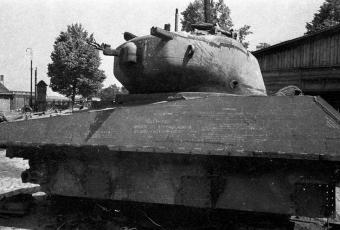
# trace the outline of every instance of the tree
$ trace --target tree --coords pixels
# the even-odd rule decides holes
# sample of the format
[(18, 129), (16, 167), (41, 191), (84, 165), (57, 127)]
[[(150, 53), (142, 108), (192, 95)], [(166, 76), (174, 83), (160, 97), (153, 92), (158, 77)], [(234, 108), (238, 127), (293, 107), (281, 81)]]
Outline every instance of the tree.
[(66, 32), (61, 32), (54, 44), (54, 49), (51, 55), (52, 63), (48, 64), (48, 75), (50, 78), (50, 85), (53, 90), (71, 98), (74, 105), (75, 96), (78, 95), (88, 98), (92, 96), (102, 88), (102, 82), (104, 81), (105, 77), (104, 71), (98, 69), (101, 62), (98, 51), (87, 43), (94, 42), (93, 34), (89, 35), (87, 31), (83, 28), (81, 24), (73, 24), (68, 26)]
[(263, 42), (265, 43), (260, 43), (256, 46), (256, 50), (260, 50), (271, 46), (270, 44)]
[(114, 100), (116, 95), (119, 94), (126, 94), (129, 92), (123, 87), (119, 87), (115, 84), (113, 84), (106, 88), (101, 89), (98, 94), (99, 98), (103, 101), (110, 101)]
[(110, 87), (104, 88), (100, 90), (98, 95), (101, 100), (104, 101), (112, 101), (114, 100), (117, 93), (119, 93), (120, 89), (119, 88), (116, 84), (112, 85), (108, 86)]
[[(190, 3), (186, 9), (181, 13), (183, 17), (181, 20), (182, 30), (189, 32), (194, 30), (191, 25), (197, 23), (204, 22), (204, 5), (203, 0), (194, 0), (194, 2)], [(216, 23), (224, 30), (228, 30), (232, 29), (233, 25), (232, 20), (230, 16), (231, 12), (224, 2), (224, 0), (218, 0), (217, 2), (211, 1), (211, 13), (212, 23)], [(253, 34), (250, 30), (250, 25), (244, 25), (244, 26), (236, 30), (239, 34), (238, 39), (247, 49), (249, 45), (249, 42), (245, 42), (245, 37), (250, 34)]]
[(306, 27), (307, 31), (306, 34), (308, 34), (330, 27), (336, 25), (340, 23), (340, 0), (326, 0), (320, 8), (318, 12), (314, 14), (314, 17), (312, 21), (308, 23), (306, 23)]
[(247, 41), (245, 41), (246, 36), (253, 33), (253, 32), (250, 31), (250, 26), (248, 25), (244, 25), (244, 26), (238, 29), (238, 41), (242, 43), (245, 48), (248, 48), (249, 46), (249, 42)]
[[(194, 2), (190, 3), (189, 4), (185, 11), (184, 10), (181, 14), (183, 15), (183, 19), (181, 19), (182, 29), (183, 31), (187, 31), (188, 32), (193, 31), (193, 29), (190, 25), (201, 22), (204, 22), (204, 9), (203, 0), (195, 0)], [(224, 4), (223, 0), (219, 0), (217, 3), (211, 2), (212, 6), (211, 7), (211, 13), (212, 23), (218, 23), (221, 28), (225, 30), (228, 30), (233, 26), (232, 21), (230, 15), (230, 9)]]

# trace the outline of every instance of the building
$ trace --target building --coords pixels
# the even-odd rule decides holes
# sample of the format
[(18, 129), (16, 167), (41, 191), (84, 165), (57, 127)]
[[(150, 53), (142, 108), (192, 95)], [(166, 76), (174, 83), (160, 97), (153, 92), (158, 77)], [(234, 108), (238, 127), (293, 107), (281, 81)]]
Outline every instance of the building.
[(295, 85), (302, 89), (304, 94), (313, 95), (320, 95), (338, 110), (340, 109), (340, 25), (339, 25), (311, 34), (307, 35), (290, 40), (253, 52), (258, 59), (268, 92), (274, 92), (287, 85)]
[[(49, 109), (65, 109), (69, 108), (72, 104), (70, 99), (66, 97), (62, 96), (47, 96), (47, 84), (41, 80), (35, 88), (37, 89), (37, 96), (33, 90), (32, 95), (32, 100), (33, 106), (32, 106), (35, 111), (45, 111)], [(31, 93), (28, 91), (12, 91), (8, 89), (4, 86), (4, 76), (0, 74), (0, 112), (7, 112), (11, 111), (20, 110), (25, 106), (29, 105), (30, 101)], [(75, 102), (79, 104), (81, 101), (79, 96), (76, 96)]]
[[(6, 112), (10, 111), (11, 99), (12, 101), (13, 96), (11, 92), (3, 85), (3, 81), (1, 82), (0, 83), (0, 112)], [(2, 76), (2, 80), (3, 79), (3, 75), (1, 75), (0, 76)], [(1, 81), (1, 77), (0, 78)]]
[[(30, 101), (30, 92), (24, 91), (11, 91), (11, 92), (13, 96), (11, 102), (11, 110), (18, 110), (22, 108), (26, 105), (29, 105)], [(35, 92), (32, 92), (32, 101), (33, 105), (35, 103), (35, 99), (34, 98)]]
[[(31, 93), (26, 91), (12, 91), (6, 88), (4, 82), (4, 75), (0, 75), (0, 111), (4, 112), (8, 112), (12, 110), (17, 110), (22, 109), (25, 105), (29, 105)], [(35, 103), (35, 99), (34, 98), (35, 92), (32, 92), (32, 100), (33, 104)]]
[(40, 112), (42, 111), (46, 111), (47, 105), (46, 100), (47, 84), (42, 80), (36, 85), (36, 89), (37, 91), (35, 109)]

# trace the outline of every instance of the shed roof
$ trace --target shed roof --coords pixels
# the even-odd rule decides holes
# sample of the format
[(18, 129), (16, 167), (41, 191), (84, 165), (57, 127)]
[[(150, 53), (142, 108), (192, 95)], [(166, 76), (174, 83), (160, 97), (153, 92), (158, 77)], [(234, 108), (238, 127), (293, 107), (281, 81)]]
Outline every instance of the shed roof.
[(4, 94), (9, 95), (12, 93), (1, 83), (0, 84), (0, 94)]
[(38, 82), (40, 83), (36, 84), (40, 86), (41, 85), (47, 86), (47, 84), (42, 80)]
[(252, 52), (255, 56), (258, 55), (271, 52), (275, 50), (276, 49), (283, 49), (287, 47), (290, 47), (295, 44), (303, 42), (306, 40), (312, 39), (317, 37), (320, 36), (324, 36), (340, 32), (340, 24), (333, 26), (316, 32), (311, 34), (307, 34), (303, 36), (299, 37), (289, 40), (276, 44), (273, 45), (263, 49), (257, 50)]

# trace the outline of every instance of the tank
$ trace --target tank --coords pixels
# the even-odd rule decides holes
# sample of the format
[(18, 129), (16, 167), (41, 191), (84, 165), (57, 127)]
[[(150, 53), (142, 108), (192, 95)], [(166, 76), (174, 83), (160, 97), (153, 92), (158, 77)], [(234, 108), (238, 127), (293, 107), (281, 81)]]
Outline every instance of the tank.
[(114, 108), (72, 114), (72, 115), (4, 123), (0, 123), (0, 147), (7, 149), (7, 156), (28, 159), (30, 168), (22, 173), (23, 182), (37, 183), (47, 194), (111, 200), (131, 204), (156, 205), (164, 210), (169, 209), (181, 210), (185, 208), (207, 212), (222, 212), (252, 215), (261, 214), (286, 218), (290, 216), (331, 217), (335, 211), (335, 187), (339, 183), (340, 139), (340, 114), (319, 97), (303, 96), (268, 96), (257, 61), (235, 38), (233, 32), (221, 30), (217, 25), (202, 23), (194, 26), (196, 32), (190, 33), (173, 32), (155, 27), (151, 28), (150, 35), (138, 37), (130, 33), (125, 33), (126, 42), (115, 49), (107, 45), (93, 44), (106, 55), (114, 57), (114, 75), (129, 91), (130, 95), (118, 95)]

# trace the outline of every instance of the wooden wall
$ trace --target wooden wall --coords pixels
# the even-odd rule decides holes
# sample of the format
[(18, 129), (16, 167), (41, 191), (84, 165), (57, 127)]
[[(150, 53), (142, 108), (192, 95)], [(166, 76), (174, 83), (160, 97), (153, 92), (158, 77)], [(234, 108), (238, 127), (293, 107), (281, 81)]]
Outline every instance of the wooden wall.
[(340, 66), (340, 33), (335, 33), (328, 36), (321, 35), (314, 37), (307, 38), (301, 41), (291, 44), (291, 46), (279, 47), (271, 52), (266, 53), (257, 55), (258, 60), (261, 67), (262, 71), (266, 71), (287, 69), (302, 68), (325, 67), (336, 66)]
[(302, 89), (305, 94), (312, 95), (321, 95), (332, 105), (340, 111), (340, 25), (333, 28), (313, 35), (305, 36), (281, 43), (265, 49), (253, 52), (256, 58), (258, 59), (268, 94), (270, 94), (288, 85), (295, 85)]
[(7, 96), (0, 95), (0, 112), (9, 112), (10, 110), (10, 98), (11, 97)]

